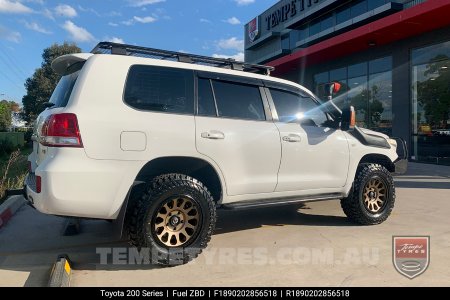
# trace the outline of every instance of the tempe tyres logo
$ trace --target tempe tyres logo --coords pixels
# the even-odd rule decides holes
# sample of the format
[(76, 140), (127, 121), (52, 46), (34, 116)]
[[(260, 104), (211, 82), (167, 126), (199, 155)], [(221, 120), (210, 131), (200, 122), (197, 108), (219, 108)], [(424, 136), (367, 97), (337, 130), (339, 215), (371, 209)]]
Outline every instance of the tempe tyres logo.
[(430, 258), (429, 256), (430, 250), (429, 246), (430, 236), (393, 236), (393, 263), (397, 271), (401, 274), (411, 279), (416, 277), (425, 272), (429, 264)]
[(256, 17), (248, 23), (248, 36), (251, 42), (254, 42), (259, 36), (260, 31), (259, 28), (259, 17)]

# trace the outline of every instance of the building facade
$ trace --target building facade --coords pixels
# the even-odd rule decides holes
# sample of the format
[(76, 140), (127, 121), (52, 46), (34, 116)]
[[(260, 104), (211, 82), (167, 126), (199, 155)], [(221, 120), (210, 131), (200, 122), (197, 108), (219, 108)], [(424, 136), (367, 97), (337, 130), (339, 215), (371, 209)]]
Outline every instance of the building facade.
[(323, 98), (324, 94), (324, 83), (339, 82), (343, 87), (333, 100), (340, 106), (353, 105), (357, 112), (357, 125), (402, 138), (408, 142), (410, 159), (414, 161), (450, 165), (450, 0), (400, 0), (396, 1), (382, 0), (282, 0), (245, 25), (245, 58), (247, 62), (271, 65), (276, 68), (273, 75), (297, 82), (305, 86)]

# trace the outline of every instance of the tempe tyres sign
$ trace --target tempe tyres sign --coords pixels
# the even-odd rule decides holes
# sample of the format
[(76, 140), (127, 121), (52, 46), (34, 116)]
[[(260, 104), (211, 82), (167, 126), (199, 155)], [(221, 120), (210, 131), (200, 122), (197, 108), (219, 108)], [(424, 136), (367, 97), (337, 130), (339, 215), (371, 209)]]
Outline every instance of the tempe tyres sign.
[(253, 42), (265, 34), (273, 30), (280, 31), (285, 28), (275, 28), (296, 17), (300, 17), (301, 13), (305, 12), (319, 4), (320, 0), (285, 0), (279, 2), (259, 16), (251, 20), (247, 25), (247, 35), (250, 42)]

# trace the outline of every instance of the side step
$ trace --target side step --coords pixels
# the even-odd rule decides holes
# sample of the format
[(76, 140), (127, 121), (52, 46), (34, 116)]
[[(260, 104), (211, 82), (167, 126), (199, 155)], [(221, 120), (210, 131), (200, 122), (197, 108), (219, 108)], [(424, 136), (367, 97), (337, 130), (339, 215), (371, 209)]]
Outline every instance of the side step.
[(234, 210), (249, 209), (263, 207), (279, 206), (284, 205), (288, 205), (298, 203), (317, 201), (331, 200), (335, 200), (340, 199), (345, 196), (339, 193), (333, 193), (331, 194), (324, 194), (312, 196), (301, 196), (285, 198), (279, 198), (263, 199), (244, 201), (226, 204), (221, 205), (220, 208), (228, 210)]

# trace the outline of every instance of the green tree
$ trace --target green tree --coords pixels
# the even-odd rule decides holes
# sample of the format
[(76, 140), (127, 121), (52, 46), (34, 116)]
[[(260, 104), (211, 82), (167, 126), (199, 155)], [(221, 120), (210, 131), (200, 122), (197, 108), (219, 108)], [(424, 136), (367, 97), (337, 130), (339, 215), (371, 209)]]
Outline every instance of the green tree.
[(11, 125), (12, 120), (11, 117), (11, 105), (7, 100), (3, 100), (1, 101), (0, 102), (0, 131), (6, 131)]
[(55, 73), (51, 67), (51, 64), (53, 60), (62, 55), (74, 53), (80, 53), (81, 49), (75, 44), (66, 42), (62, 45), (54, 44), (44, 50), (42, 55), (43, 61), (41, 67), (37, 69), (33, 75), (25, 81), (25, 87), (28, 93), (22, 98), (24, 119), (29, 123), (34, 121), (39, 113), (44, 110), (43, 104), (48, 101), (61, 76)]

